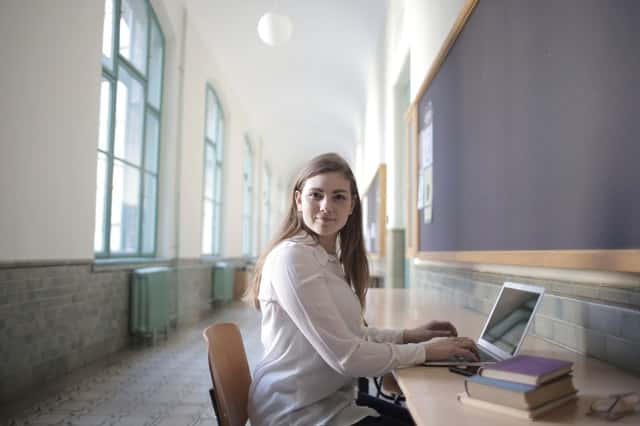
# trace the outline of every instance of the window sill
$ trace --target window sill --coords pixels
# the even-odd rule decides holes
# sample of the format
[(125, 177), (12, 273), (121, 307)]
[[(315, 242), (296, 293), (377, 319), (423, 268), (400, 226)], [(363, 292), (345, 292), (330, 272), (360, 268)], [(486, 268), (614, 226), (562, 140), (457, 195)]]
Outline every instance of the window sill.
[(132, 270), (144, 267), (153, 266), (171, 266), (172, 264), (171, 259), (153, 258), (113, 258), (109, 259), (95, 259), (92, 265), (92, 272), (126, 271)]
[(200, 257), (200, 262), (203, 264), (209, 265), (213, 265), (226, 259), (221, 256), (208, 255), (204, 255)]

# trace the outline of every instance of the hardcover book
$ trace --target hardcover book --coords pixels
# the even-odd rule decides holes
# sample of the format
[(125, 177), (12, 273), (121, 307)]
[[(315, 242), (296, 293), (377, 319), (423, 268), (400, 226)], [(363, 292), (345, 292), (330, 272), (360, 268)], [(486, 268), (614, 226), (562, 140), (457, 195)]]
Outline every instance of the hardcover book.
[(458, 393), (458, 399), (462, 404), (484, 409), (498, 413), (512, 416), (524, 419), (534, 419), (554, 409), (577, 399), (577, 393), (573, 393), (559, 399), (550, 401), (534, 409), (528, 410), (522, 410), (469, 397), (466, 393)]
[(571, 375), (565, 375), (542, 385), (538, 386), (494, 379), (475, 375), (465, 380), (465, 390), (470, 397), (519, 409), (528, 410), (538, 407), (552, 400), (558, 399), (572, 393), (576, 392)]
[(557, 359), (526, 355), (518, 355), (511, 358), (492, 364), (483, 367), (477, 372), (481, 376), (501, 380), (511, 381), (525, 384), (536, 385), (542, 384), (571, 371), (573, 363), (571, 362)]

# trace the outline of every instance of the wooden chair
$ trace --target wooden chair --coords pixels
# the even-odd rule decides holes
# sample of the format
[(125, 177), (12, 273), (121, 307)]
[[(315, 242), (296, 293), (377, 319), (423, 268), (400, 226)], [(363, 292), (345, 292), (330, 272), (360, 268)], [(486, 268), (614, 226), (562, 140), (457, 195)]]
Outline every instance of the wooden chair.
[(248, 419), (247, 405), (251, 376), (241, 335), (237, 325), (230, 323), (213, 324), (204, 330), (203, 335), (208, 344), (208, 352), (209, 368), (213, 385), (210, 391), (213, 407), (220, 426), (244, 426)]

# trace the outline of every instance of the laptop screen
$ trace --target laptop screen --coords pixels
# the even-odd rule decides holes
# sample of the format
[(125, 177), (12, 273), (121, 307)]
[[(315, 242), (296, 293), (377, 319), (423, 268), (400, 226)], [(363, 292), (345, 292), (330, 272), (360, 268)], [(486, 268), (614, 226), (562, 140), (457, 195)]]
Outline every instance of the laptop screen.
[(501, 292), (483, 332), (481, 339), (494, 345), (508, 354), (514, 355), (527, 330), (531, 318), (542, 295), (540, 292), (534, 292), (519, 288), (515, 288), (510, 286), (504, 286)]

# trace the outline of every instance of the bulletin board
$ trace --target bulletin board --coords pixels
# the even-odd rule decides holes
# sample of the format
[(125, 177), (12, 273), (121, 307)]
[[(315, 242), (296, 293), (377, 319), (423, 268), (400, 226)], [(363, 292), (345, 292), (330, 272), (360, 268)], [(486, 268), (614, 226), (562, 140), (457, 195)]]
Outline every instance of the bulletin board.
[(366, 252), (373, 258), (381, 258), (385, 256), (386, 224), (386, 164), (380, 164), (374, 176), (361, 197), (361, 203), (363, 211), (363, 230)]
[(606, 2), (596, 0), (468, 0), (455, 23), (407, 114), (412, 155), (410, 217), (414, 254), (421, 259), (481, 263), (640, 272), (640, 122), (637, 115), (640, 92), (640, 49), (636, 19), (640, 14), (640, 2), (629, 0)]

